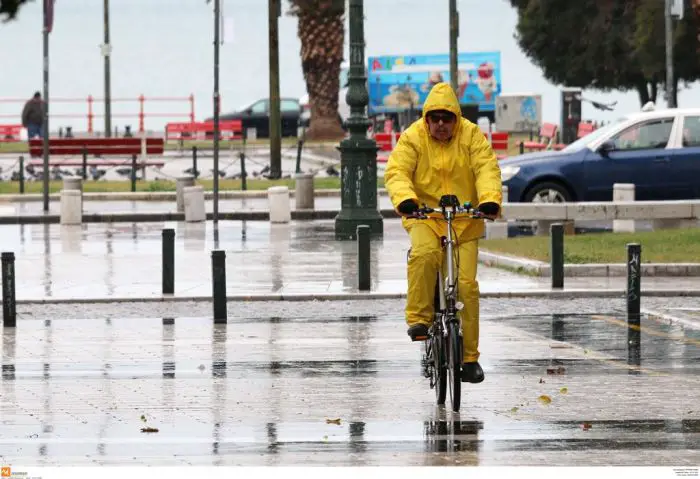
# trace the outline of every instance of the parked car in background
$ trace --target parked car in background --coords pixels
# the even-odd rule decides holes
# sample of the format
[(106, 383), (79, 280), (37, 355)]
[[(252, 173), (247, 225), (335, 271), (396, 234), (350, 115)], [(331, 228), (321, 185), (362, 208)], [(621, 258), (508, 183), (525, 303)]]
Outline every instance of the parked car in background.
[(503, 184), (509, 187), (509, 202), (612, 201), (614, 183), (633, 183), (637, 200), (671, 200), (700, 198), (700, 109), (667, 109), (655, 111), (632, 113), (583, 137), (561, 150), (532, 153), (511, 157), (500, 162)]
[[(250, 128), (255, 128), (257, 138), (269, 138), (270, 104), (268, 98), (264, 98), (243, 107), (231, 113), (224, 113), (220, 115), (220, 120), (241, 120), (243, 129), (245, 131)], [(282, 136), (295, 137), (297, 134), (301, 111), (299, 100), (295, 98), (281, 98), (280, 105), (282, 124)], [(214, 121), (212, 116), (204, 121)]]

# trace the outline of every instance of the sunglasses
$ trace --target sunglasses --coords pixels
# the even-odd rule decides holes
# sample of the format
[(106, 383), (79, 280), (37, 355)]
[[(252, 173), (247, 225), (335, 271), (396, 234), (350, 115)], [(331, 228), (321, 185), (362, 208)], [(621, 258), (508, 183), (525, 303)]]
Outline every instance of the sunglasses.
[(451, 123), (455, 121), (455, 115), (450, 113), (429, 113), (427, 116), (428, 120), (433, 123), (438, 123), (441, 121), (446, 124)]

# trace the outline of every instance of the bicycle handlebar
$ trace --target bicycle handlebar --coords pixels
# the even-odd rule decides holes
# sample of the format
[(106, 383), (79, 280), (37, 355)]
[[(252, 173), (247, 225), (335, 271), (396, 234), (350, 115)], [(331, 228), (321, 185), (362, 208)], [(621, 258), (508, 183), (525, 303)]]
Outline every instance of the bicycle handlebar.
[(446, 206), (439, 209), (435, 209), (423, 204), (423, 207), (418, 209), (416, 212), (411, 215), (407, 215), (407, 218), (416, 219), (426, 219), (430, 218), (429, 214), (434, 213), (441, 213), (445, 218), (448, 208), (454, 214), (466, 213), (470, 219), (483, 219), (491, 221), (495, 220), (487, 216), (477, 209), (473, 208), (469, 202), (467, 202), (462, 205), (458, 205), (447, 208)]

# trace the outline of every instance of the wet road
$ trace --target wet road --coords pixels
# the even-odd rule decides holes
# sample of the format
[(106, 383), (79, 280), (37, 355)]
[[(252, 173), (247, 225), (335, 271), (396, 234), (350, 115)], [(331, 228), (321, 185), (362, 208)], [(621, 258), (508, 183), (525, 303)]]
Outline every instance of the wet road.
[[(0, 463), (28, 466), (57, 464), (228, 465), (638, 465), (672, 466), (697, 465), (700, 454), (700, 330), (643, 318), (639, 333), (630, 332), (622, 318), (609, 314), (553, 315), (520, 315), (514, 310), (484, 317), (481, 329), (481, 353), (487, 380), (479, 385), (467, 385), (462, 412), (457, 415), (434, 405), (434, 394), (420, 375), (418, 347), (408, 341), (400, 314), (356, 315), (350, 310), (335, 316), (325, 303), (305, 303), (303, 315), (234, 312), (226, 326), (214, 326), (210, 318), (96, 319), (53, 319), (48, 315), (23, 320), (17, 330), (2, 332), (2, 380), (0, 384)], [(140, 432), (143, 427), (157, 428), (158, 432)]]
[[(80, 227), (63, 227), (59, 225), (1, 225), (2, 251), (12, 251), (16, 254), (17, 299), (57, 298), (62, 299), (160, 297), (162, 289), (162, 228), (174, 228), (176, 232), (175, 255), (175, 297), (211, 296), (211, 251), (220, 248), (227, 253), (227, 290), (229, 295), (253, 294), (350, 293), (357, 291), (357, 245), (352, 241), (334, 241), (334, 224), (333, 220), (293, 222), (287, 225), (272, 225), (267, 222), (221, 222), (216, 236), (212, 223), (198, 224), (179, 222), (124, 224), (87, 224)], [(371, 243), (371, 268), (372, 292), (400, 294), (406, 292), (406, 258), (409, 242), (399, 220), (384, 220), (385, 235)], [(549, 289), (550, 279), (525, 276), (481, 265), (478, 272), (481, 291), (487, 293)], [(644, 278), (642, 289), (700, 289), (700, 278)], [(566, 288), (625, 289), (625, 278), (566, 278)]]

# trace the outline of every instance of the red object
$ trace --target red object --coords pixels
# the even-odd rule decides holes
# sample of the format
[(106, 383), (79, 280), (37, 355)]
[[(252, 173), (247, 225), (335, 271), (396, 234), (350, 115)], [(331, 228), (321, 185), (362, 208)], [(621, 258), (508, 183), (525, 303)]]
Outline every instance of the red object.
[(0, 143), (5, 142), (16, 142), (20, 141), (21, 132), (24, 127), (20, 124), (16, 125), (0, 125)]
[[(121, 155), (125, 156), (140, 155), (142, 151), (142, 138), (49, 138), (49, 155), (72, 155), (77, 156), (82, 155), (84, 151), (89, 155)], [(146, 153), (150, 155), (159, 155), (164, 153), (164, 140), (160, 138), (146, 138)], [(41, 157), (43, 153), (43, 139), (31, 139), (29, 143), (30, 157)], [(77, 164), (82, 165), (82, 159), (76, 159)]]
[(558, 127), (556, 124), (548, 123), (544, 123), (541, 128), (539, 132), (539, 140), (535, 142), (536, 141), (528, 141), (524, 142), (524, 148), (531, 150), (545, 150), (551, 146), (556, 135)]
[[(166, 141), (172, 140), (193, 139), (197, 137), (202, 133), (204, 137), (207, 133), (213, 133), (214, 127), (213, 122), (168, 123), (166, 126)], [(219, 122), (219, 129), (222, 137), (226, 136), (229, 139), (238, 139), (242, 138), (242, 120), (228, 120)]]
[(44, 3), (44, 27), (48, 33), (52, 32), (54, 16), (54, 6), (55, 0), (44, 0), (43, 5)]

